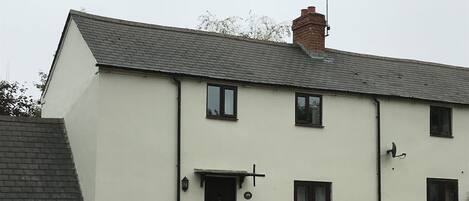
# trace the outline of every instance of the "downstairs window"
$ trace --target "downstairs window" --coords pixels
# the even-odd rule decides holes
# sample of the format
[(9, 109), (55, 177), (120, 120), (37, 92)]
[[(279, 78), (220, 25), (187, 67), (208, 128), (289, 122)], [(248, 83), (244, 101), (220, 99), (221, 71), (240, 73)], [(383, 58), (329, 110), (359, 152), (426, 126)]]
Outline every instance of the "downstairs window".
[(458, 182), (457, 180), (449, 179), (442, 179), (428, 178), (427, 181), (427, 201), (458, 201)]
[(324, 182), (304, 181), (295, 181), (294, 184), (294, 201), (330, 201), (331, 199), (331, 183), (329, 182)]

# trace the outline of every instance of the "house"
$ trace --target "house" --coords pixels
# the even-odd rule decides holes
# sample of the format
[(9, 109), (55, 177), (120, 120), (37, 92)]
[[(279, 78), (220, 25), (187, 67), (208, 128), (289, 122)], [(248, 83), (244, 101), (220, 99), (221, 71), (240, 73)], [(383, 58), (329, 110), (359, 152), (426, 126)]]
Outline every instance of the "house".
[(50, 201), (62, 200), (73, 201), (83, 201), (81, 193), (71, 151), (69, 146), (62, 119), (33, 118), (0, 116), (0, 200), (17, 201), (35, 200)]
[(244, 200), (341, 201), (346, 200), (377, 201), (449, 201), (469, 199), (469, 134), (469, 70), (461, 67), (418, 61), (360, 54), (325, 48), (325, 18), (312, 7), (301, 10), (301, 15), (293, 21), (293, 44), (269, 42), (200, 31), (147, 24), (103, 17), (76, 11), (70, 11), (53, 63), (43, 98), (43, 117), (64, 118), (83, 196), (85, 201), (171, 200), (184, 201)]

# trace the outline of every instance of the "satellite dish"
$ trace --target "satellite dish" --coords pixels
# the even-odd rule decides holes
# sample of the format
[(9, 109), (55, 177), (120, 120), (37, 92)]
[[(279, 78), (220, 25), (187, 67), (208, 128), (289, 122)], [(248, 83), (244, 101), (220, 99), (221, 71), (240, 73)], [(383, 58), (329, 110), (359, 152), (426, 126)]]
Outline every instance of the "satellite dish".
[(393, 141), (392, 143), (392, 149), (388, 150), (387, 152), (389, 155), (390, 153), (392, 157), (395, 158), (396, 157), (397, 149), (396, 145)]
[(403, 153), (399, 155), (397, 155), (397, 148), (395, 143), (393, 141), (392, 144), (392, 148), (389, 150), (387, 150), (387, 154), (392, 154), (390, 155), (394, 158), (399, 157), (401, 159), (405, 158), (406, 157), (406, 153)]

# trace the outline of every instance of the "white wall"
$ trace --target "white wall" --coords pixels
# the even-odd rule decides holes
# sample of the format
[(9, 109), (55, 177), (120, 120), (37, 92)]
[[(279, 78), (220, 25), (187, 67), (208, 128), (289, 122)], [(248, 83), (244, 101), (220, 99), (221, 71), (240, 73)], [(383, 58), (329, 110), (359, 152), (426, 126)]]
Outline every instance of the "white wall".
[[(238, 85), (238, 122), (205, 119), (206, 95), (206, 82), (187, 79), (183, 83), (182, 132), (183, 138), (182, 177), (187, 176), (191, 182), (189, 191), (183, 194), (183, 201), (194, 200), (203, 200), (204, 189), (199, 187), (199, 177), (193, 173), (194, 168), (237, 170), (251, 170), (253, 162), (257, 164), (257, 171), (268, 174), (266, 178), (257, 178), (257, 187), (253, 187), (251, 177), (245, 181), (243, 189), (238, 189), (238, 200), (245, 200), (242, 196), (245, 191), (251, 191), (254, 195), (253, 200), (293, 200), (293, 180), (326, 181), (332, 182), (332, 200), (376, 200), (376, 107), (371, 97), (323, 93), (324, 129), (308, 128), (294, 126), (294, 106), (295, 90), (266, 87)], [(469, 129), (469, 109), (464, 106), (442, 104), (453, 108), (453, 138), (439, 138), (429, 136), (430, 105), (435, 103), (400, 99), (381, 99), (382, 144), (382, 183), (383, 201), (426, 201), (426, 178), (446, 178), (459, 180), (459, 200), (469, 200), (469, 179), (467, 175), (469, 160), (469, 137), (466, 133)], [(385, 153), (395, 141), (399, 151), (408, 153), (406, 159), (392, 159)]]
[(253, 193), (253, 200), (293, 200), (293, 180), (326, 181), (332, 182), (333, 200), (360, 200), (367, 201), (376, 200), (376, 170), (375, 155), (376, 145), (375, 108), (372, 99), (358, 96), (344, 96), (329, 94), (323, 94), (324, 112), (324, 128), (299, 127), (294, 125), (295, 117), (295, 89), (280, 89), (263, 87), (239, 86), (238, 91), (238, 122), (206, 119), (205, 115), (207, 82), (203, 82), (184, 80), (182, 90), (182, 112), (183, 116), (182, 125), (182, 145), (183, 149), (182, 164), (183, 171), (181, 176), (187, 176), (191, 182), (189, 191), (183, 194), (183, 201), (203, 201), (204, 189), (199, 187), (199, 177), (193, 174), (195, 168), (233, 170), (251, 170), (254, 162), (257, 166), (257, 171), (266, 174), (266, 178), (258, 178), (254, 188), (251, 178), (246, 179), (243, 188), (238, 190), (238, 200), (244, 200), (243, 193), (248, 190)]
[(97, 146), (96, 191), (96, 201), (128, 201), (132, 200), (145, 201), (153, 201), (157, 200), (166, 201), (176, 200), (176, 113), (177, 109), (176, 98), (176, 86), (171, 79), (155, 76), (148, 76), (136, 74), (122, 74), (102, 71), (100, 74), (99, 105), (100, 103), (99, 132)]
[(97, 63), (77, 27), (76, 23), (72, 19), (66, 31), (64, 40), (61, 48), (58, 52), (57, 61), (51, 73), (51, 77), (44, 96), (43, 99), (43, 109), (42, 116), (64, 117), (68, 111), (70, 111), (74, 104), (77, 104), (77, 100), (82, 97), (86, 90), (90, 88), (92, 82), (96, 80), (96, 75), (98, 68), (94, 65)]
[[(437, 178), (458, 179), (459, 191), (459, 200), (464, 201), (469, 199), (469, 178), (468, 174), (469, 156), (469, 137), (467, 132), (469, 131), (469, 110), (467, 107), (453, 106), (453, 134), (454, 138), (449, 138), (431, 137), (429, 128), (430, 118), (430, 103), (426, 103), (400, 100), (382, 100), (382, 146), (383, 158), (382, 162), (383, 180), (383, 201), (391, 201), (395, 200), (406, 201), (422, 201), (426, 200), (426, 178)], [(386, 150), (391, 148), (391, 142), (396, 142), (399, 153), (403, 152), (407, 153), (406, 159), (393, 159), (385, 154)]]
[(98, 69), (95, 65), (96, 61), (81, 35), (75, 22), (71, 21), (66, 31), (64, 40), (55, 65), (52, 70), (48, 88), (43, 98), (42, 117), (64, 118), (67, 131), (82, 191), (85, 201), (94, 201), (95, 186), (96, 140), (98, 121), (98, 80), (96, 74)]

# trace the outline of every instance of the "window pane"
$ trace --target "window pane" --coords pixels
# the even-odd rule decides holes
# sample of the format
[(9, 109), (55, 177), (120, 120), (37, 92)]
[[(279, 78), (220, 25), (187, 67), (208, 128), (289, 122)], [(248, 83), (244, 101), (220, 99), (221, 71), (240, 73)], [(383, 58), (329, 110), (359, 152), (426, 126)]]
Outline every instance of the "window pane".
[(439, 121), (440, 123), (438, 112), (436, 108), (432, 107), (430, 109), (430, 125), (431, 133), (433, 134), (438, 133), (440, 132), (439, 125)]
[(326, 201), (326, 188), (323, 186), (316, 186), (314, 190), (315, 201)]
[(234, 115), (234, 90), (229, 89), (225, 89), (224, 93), (225, 95), (225, 102), (224, 111), (226, 115)]
[(311, 123), (315, 125), (320, 125), (321, 123), (321, 112), (320, 101), (320, 97), (310, 96), (309, 99), (309, 108), (311, 116)]
[(450, 109), (444, 108), (442, 108), (441, 113), (441, 131), (443, 135), (445, 135), (449, 136), (451, 134), (450, 132), (451, 120), (450, 113)]
[(456, 201), (455, 193), (452, 191), (446, 191), (445, 194), (445, 201)]
[(208, 94), (207, 113), (209, 115), (214, 115), (219, 116), (220, 114), (220, 87), (214, 86), (208, 86)]
[(305, 186), (299, 185), (300, 186), (297, 186), (296, 190), (297, 192), (296, 191), (297, 200), (295, 201), (308, 201), (307, 196), (307, 187)]
[(325, 182), (303, 181), (295, 181), (294, 186), (295, 184), (295, 201), (330, 201), (331, 183)]
[(429, 193), (428, 191), (429, 198), (428, 196), (428, 201), (439, 201), (438, 196), (438, 185), (432, 182), (427, 185), (429, 185), (428, 188)]
[(431, 134), (437, 135), (450, 136), (451, 136), (451, 109), (449, 108), (438, 107), (432, 106), (430, 109), (430, 128)]
[(457, 193), (458, 193), (457, 189), (457, 185), (453, 183), (449, 183), (446, 185), (445, 194), (445, 201), (457, 201)]
[(306, 107), (306, 97), (302, 96), (298, 96), (297, 99), (296, 117), (296, 120), (303, 123), (308, 122), (308, 117)]

